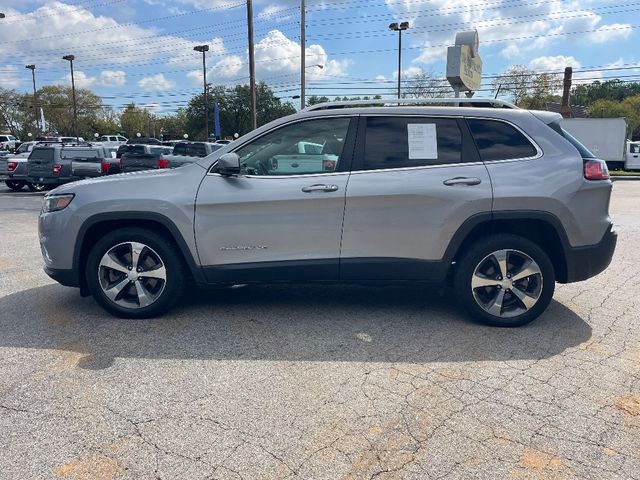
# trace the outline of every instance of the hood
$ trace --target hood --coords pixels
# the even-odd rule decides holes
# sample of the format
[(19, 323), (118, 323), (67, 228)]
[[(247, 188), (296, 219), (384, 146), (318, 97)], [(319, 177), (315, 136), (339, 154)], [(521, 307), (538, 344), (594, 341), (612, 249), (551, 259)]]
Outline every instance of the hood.
[(159, 169), (131, 172), (112, 175), (81, 180), (62, 185), (51, 191), (49, 194), (75, 193), (85, 190), (95, 190), (113, 187), (123, 188), (129, 190), (134, 191), (142, 184), (148, 185), (157, 182), (162, 185), (164, 179), (171, 176), (171, 181), (179, 182), (179, 179), (173, 177), (179, 177), (190, 170), (195, 169), (202, 172), (203, 168), (196, 164), (192, 163), (173, 169)]

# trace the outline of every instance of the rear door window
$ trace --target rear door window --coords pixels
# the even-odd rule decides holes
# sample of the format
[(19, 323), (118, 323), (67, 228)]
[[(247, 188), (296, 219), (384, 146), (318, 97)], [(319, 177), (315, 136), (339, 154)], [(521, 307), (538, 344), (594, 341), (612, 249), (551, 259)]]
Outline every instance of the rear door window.
[(471, 131), (482, 160), (489, 161), (530, 158), (537, 155), (537, 150), (527, 138), (523, 134), (510, 124), (501, 121), (480, 119), (466, 119)]
[(204, 144), (200, 143), (179, 143), (174, 146), (173, 153), (175, 155), (195, 156), (202, 157), (206, 156), (206, 148)]
[(450, 118), (408, 117), (390, 117), (367, 117), (367, 123), (363, 169), (368, 170), (413, 167), (458, 163), (462, 161), (462, 133), (457, 120)]
[(62, 150), (61, 157), (64, 158), (100, 158), (100, 153), (96, 150)]

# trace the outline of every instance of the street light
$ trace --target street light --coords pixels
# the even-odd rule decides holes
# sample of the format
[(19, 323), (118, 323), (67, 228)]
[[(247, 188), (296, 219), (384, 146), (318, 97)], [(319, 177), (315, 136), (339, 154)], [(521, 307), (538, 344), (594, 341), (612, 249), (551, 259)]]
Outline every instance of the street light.
[(0, 19), (1, 19), (5, 18), (5, 14), (0, 12)]
[(36, 131), (39, 132), (38, 120), (37, 103), (37, 98), (35, 78), (35, 68), (36, 68), (35, 64), (30, 64), (32, 65), (26, 65), (25, 68), (31, 70), (32, 74), (33, 90), (33, 104), (34, 114), (36, 126)]
[(205, 141), (207, 141), (209, 136), (208, 108), (208, 97), (206, 77), (206, 59), (205, 52), (209, 51), (209, 45), (198, 45), (193, 48), (194, 50), (202, 53), (203, 69), (204, 100), (205, 126)]
[(64, 55), (62, 59), (70, 62), (71, 79), (72, 87), (73, 109), (73, 127), (74, 135), (76, 138), (76, 143), (79, 143), (79, 140), (77, 130), (77, 114), (76, 99), (74, 77), (73, 62), (75, 58), (74, 55)]
[(409, 29), (409, 22), (402, 22), (399, 24), (394, 22), (389, 25), (389, 29), (392, 31), (396, 31), (399, 33), (398, 54), (398, 100), (401, 96), (401, 65), (402, 31)]
[(295, 99), (300, 98), (301, 102), (301, 109), (304, 109), (306, 106), (306, 70), (310, 68), (316, 68), (323, 69), (325, 65), (319, 64), (312, 65), (306, 66), (302, 70), (301, 90), (301, 94), (293, 97)]

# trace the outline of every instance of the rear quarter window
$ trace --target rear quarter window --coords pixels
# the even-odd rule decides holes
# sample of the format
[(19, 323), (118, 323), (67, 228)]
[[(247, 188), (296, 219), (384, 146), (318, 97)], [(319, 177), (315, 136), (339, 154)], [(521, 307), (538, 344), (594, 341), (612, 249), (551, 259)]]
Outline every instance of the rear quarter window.
[(531, 158), (537, 155), (537, 150), (529, 140), (517, 129), (511, 125), (502, 121), (481, 119), (467, 119), (467, 121), (482, 160), (487, 161)]

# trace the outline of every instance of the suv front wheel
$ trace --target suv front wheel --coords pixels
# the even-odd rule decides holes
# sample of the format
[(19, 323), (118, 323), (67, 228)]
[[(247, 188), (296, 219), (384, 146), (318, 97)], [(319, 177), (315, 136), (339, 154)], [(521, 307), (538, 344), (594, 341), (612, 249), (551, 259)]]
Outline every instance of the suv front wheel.
[(489, 325), (507, 327), (521, 326), (534, 320), (547, 308), (553, 296), (555, 285), (555, 275), (553, 266), (547, 254), (536, 244), (522, 237), (508, 234), (497, 234), (479, 240), (459, 259), (454, 279), (454, 286), (461, 305), (475, 318)]
[(162, 235), (150, 230), (138, 228), (123, 228), (109, 233), (97, 242), (90, 252), (87, 261), (85, 273), (88, 287), (96, 301), (108, 311), (117, 316), (128, 318), (147, 318), (159, 315), (168, 310), (181, 296), (185, 277), (182, 263), (172, 242)]

